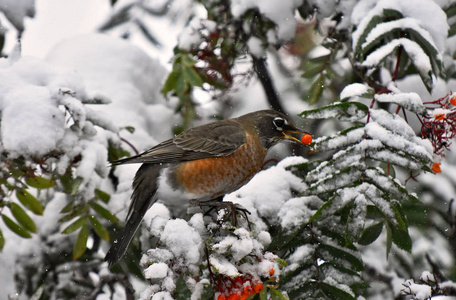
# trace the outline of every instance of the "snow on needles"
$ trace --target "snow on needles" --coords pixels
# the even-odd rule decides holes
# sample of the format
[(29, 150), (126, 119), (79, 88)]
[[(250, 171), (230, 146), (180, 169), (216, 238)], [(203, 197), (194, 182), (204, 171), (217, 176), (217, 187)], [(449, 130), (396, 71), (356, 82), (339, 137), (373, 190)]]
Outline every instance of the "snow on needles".
[(81, 80), (70, 73), (59, 73), (42, 60), (29, 57), (24, 57), (15, 62), (8, 62), (4, 58), (0, 60), (0, 92), (1, 132), (3, 148), (12, 156), (29, 155), (40, 156), (58, 148), (59, 143), (65, 136), (65, 114), (59, 107), (62, 98), (57, 87), (64, 77), (66, 80), (64, 87), (71, 88), (80, 95), (85, 95)]
[(353, 44), (355, 47), (374, 16), (382, 16), (384, 9), (389, 9), (398, 11), (405, 17), (409, 17), (417, 20), (419, 24), (424, 30), (428, 31), (440, 51), (444, 51), (445, 42), (448, 30), (448, 25), (445, 12), (432, 0), (405, 0), (401, 1), (391, 0), (382, 0), (378, 1), (374, 0), (362, 0), (357, 3), (354, 8), (351, 17), (351, 22), (358, 27), (353, 34)]

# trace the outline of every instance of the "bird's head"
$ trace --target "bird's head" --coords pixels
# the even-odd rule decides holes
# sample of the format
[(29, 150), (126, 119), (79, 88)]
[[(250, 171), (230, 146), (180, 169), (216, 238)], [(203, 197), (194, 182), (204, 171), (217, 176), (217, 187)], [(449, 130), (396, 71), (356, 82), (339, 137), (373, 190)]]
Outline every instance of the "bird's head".
[(308, 133), (297, 128), (293, 123), (289, 117), (284, 114), (274, 110), (262, 110), (245, 115), (240, 118), (245, 119), (244, 122), (249, 123), (250, 126), (254, 128), (259, 137), (260, 141), (264, 147), (268, 149), (281, 141), (289, 141), (304, 144), (300, 137)]

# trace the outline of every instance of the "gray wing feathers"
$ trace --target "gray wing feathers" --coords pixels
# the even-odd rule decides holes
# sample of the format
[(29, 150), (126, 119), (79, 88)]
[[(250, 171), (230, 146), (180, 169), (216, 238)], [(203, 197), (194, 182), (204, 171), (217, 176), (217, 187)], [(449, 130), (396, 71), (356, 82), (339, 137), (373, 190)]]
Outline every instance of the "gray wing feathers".
[(167, 140), (138, 155), (113, 162), (114, 165), (128, 163), (136, 163), (163, 164), (200, 159), (218, 156), (225, 156), (232, 153), (246, 142), (246, 135), (244, 130), (237, 123), (233, 122), (220, 121), (220, 122), (213, 123), (190, 129), (177, 136), (173, 139)]

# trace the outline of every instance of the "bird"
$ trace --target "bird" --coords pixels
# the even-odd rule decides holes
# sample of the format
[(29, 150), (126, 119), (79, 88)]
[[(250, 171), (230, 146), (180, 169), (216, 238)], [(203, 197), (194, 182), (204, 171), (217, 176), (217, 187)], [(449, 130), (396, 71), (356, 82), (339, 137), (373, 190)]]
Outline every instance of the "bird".
[(186, 130), (173, 138), (160, 143), (140, 154), (112, 162), (112, 165), (142, 163), (135, 176), (132, 185), (133, 191), (125, 225), (107, 253), (105, 259), (110, 267), (120, 260), (125, 253), (146, 212), (161, 196), (160, 190), (167, 188), (175, 191), (172, 196), (201, 204), (211, 201), (222, 201), (224, 195), (235, 191), (244, 185), (261, 169), (269, 149), (281, 141), (288, 141), (303, 144), (301, 140), (292, 135), (303, 135), (308, 133), (297, 128), (288, 116), (275, 110), (261, 110), (238, 117), (214, 122)]

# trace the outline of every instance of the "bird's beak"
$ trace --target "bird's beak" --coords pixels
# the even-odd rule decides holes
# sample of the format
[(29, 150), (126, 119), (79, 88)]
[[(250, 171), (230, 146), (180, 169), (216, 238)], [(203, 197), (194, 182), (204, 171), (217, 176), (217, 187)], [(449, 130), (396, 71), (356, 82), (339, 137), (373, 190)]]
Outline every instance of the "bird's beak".
[[(284, 139), (286, 139), (297, 142), (301, 144), (305, 144), (301, 141), (301, 137), (306, 134), (310, 134), (308, 133), (303, 131), (295, 130), (285, 130), (282, 132), (284, 136)], [(295, 137), (296, 135), (298, 137)], [(294, 134), (295, 136), (293, 136)]]

